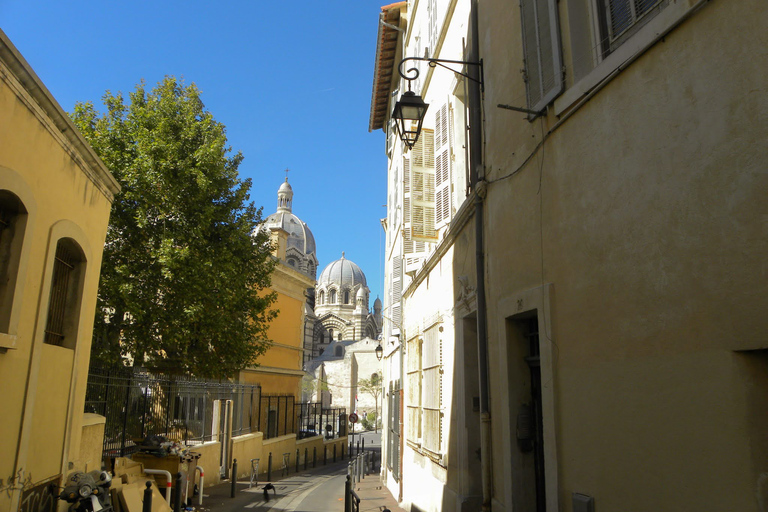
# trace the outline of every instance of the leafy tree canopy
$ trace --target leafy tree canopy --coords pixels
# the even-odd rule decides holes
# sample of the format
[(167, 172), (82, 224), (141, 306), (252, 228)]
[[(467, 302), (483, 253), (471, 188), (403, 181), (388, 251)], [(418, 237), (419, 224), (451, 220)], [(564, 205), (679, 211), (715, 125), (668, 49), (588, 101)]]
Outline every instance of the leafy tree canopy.
[(266, 328), (276, 313), (271, 308), (276, 296), (267, 290), (273, 265), (267, 233), (253, 233), (263, 217), (249, 200), (250, 179), (240, 180), (237, 170), (243, 157), (228, 146), (225, 129), (203, 105), (198, 88), (168, 76), (149, 92), (142, 81), (125, 101), (123, 95), (106, 92), (103, 101), (107, 112), (97, 112), (92, 103), (78, 103), (70, 117), (123, 187), (113, 204), (104, 252), (94, 333), (93, 358), (112, 364), (132, 355), (136, 363), (170, 372), (220, 378), (245, 367), (268, 348)]

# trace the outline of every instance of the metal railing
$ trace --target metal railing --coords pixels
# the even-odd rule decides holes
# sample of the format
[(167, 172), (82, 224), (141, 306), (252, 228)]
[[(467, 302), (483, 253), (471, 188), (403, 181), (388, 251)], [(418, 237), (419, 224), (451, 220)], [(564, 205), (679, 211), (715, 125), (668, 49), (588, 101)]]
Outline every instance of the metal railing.
[(300, 439), (317, 436), (324, 436), (325, 439), (332, 439), (347, 436), (347, 419), (346, 408), (323, 408), (321, 403), (304, 403), (295, 405), (295, 413), (298, 423), (297, 437)]
[(90, 367), (86, 394), (85, 411), (100, 414), (106, 418), (104, 440), (104, 458), (128, 455), (138, 450), (138, 444), (149, 435), (161, 435), (171, 440), (183, 441), (187, 445), (212, 440), (219, 432), (213, 432), (214, 418), (214, 400), (232, 400), (232, 435), (240, 435), (257, 431), (257, 421), (261, 397), (260, 386), (226, 381), (217, 381), (181, 376), (156, 375), (142, 368), (121, 367), (112, 368)]

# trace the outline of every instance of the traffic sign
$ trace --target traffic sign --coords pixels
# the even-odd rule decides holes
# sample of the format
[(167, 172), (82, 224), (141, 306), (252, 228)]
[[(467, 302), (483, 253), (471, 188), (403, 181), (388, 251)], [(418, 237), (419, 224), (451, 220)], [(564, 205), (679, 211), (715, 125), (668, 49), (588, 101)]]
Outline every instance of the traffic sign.
[(349, 421), (354, 424), (355, 423), (358, 421), (358, 415), (354, 412), (349, 415)]

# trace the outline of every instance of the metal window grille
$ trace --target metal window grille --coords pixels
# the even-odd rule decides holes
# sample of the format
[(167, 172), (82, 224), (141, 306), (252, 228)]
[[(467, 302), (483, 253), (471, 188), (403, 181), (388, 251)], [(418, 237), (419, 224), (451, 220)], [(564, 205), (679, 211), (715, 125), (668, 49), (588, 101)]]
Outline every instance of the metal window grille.
[(59, 241), (57, 245), (54, 263), (47, 322), (44, 334), (44, 343), (63, 347), (65, 336), (64, 330), (67, 311), (70, 300), (69, 293), (73, 278), (76, 262), (75, 258), (64, 242)]
[(626, 33), (629, 28), (636, 24), (648, 13), (655, 7), (663, 2), (660, 0), (604, 0), (610, 41), (612, 43)]

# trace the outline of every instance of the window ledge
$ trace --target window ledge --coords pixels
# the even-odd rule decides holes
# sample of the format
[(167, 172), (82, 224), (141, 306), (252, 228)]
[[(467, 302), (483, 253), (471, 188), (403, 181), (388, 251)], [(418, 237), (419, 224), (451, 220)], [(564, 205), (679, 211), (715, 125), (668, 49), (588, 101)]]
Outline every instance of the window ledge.
[(10, 349), (14, 350), (17, 348), (18, 336), (4, 333), (0, 333), (0, 349), (4, 349), (1, 351), (4, 352)]
[(621, 69), (655, 44), (685, 18), (692, 9), (693, 0), (678, 0), (671, 2), (631, 37), (609, 55), (589, 73), (570, 87), (554, 101), (554, 113), (558, 117), (589, 93), (597, 86), (612, 79), (615, 72)]

